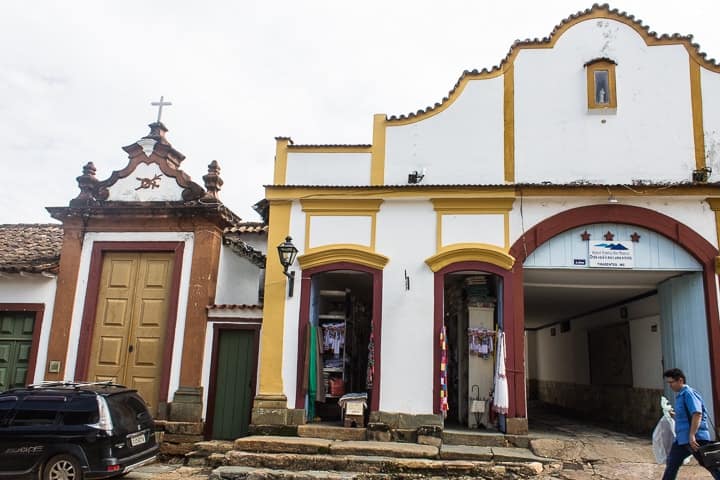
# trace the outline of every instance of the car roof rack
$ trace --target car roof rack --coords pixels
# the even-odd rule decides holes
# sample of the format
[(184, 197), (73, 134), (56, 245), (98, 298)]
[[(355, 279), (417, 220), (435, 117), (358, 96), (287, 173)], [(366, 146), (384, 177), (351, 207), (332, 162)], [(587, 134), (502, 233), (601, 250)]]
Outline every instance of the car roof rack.
[(118, 384), (111, 381), (91, 382), (67, 381), (44, 381), (42, 382), (28, 385), (29, 389), (38, 388), (67, 387), (73, 387), (77, 389), (82, 387), (93, 386), (115, 387), (122, 388), (128, 388), (124, 385)]

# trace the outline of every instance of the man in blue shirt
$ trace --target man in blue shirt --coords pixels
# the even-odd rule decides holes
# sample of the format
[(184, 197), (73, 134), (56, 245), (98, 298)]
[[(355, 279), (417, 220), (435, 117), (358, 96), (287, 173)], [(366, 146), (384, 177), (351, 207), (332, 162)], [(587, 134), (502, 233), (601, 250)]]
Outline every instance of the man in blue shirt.
[[(691, 454), (699, 460), (698, 448), (712, 441), (708, 427), (708, 415), (701, 396), (698, 392), (686, 384), (686, 379), (682, 370), (674, 368), (665, 371), (663, 375), (666, 382), (676, 394), (674, 413), (676, 438), (667, 457), (663, 480), (674, 480), (684, 459)], [(720, 480), (720, 470), (707, 468), (716, 480)]]

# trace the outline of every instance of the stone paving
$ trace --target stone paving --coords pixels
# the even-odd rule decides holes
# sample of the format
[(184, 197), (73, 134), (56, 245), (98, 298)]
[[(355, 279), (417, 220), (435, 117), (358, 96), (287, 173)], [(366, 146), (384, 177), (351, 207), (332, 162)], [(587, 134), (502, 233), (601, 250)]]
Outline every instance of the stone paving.
[[(600, 426), (545, 413), (531, 417), (529, 461), (537, 456), (557, 459), (558, 463), (545, 465), (545, 473), (532, 477), (541, 480), (641, 480), (660, 479), (665, 465), (658, 465), (655, 460), (649, 435), (640, 436), (622, 433)], [(210, 468), (184, 466), (179, 459), (168, 463), (160, 463), (144, 467), (124, 477), (130, 480), (207, 480), (212, 477)], [(710, 474), (692, 460), (690, 464), (681, 468), (678, 479), (711, 479)], [(450, 457), (456, 449), (473, 448), (479, 458), (498, 448), (443, 446)], [(442, 477), (429, 476), (425, 478), (438, 480)], [(461, 477), (457, 480), (468, 480), (472, 477)], [(319, 473), (318, 478), (330, 478)]]

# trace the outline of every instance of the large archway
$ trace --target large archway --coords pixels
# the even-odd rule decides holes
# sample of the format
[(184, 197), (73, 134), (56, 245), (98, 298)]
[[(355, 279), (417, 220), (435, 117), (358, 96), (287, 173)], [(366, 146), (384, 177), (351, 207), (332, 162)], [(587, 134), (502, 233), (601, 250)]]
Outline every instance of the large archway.
[(720, 383), (714, 380), (720, 370), (720, 326), (717, 302), (715, 263), (719, 251), (699, 234), (677, 220), (652, 210), (639, 207), (620, 205), (594, 205), (569, 210), (545, 219), (523, 234), (511, 247), (510, 253), (516, 260), (512, 270), (512, 279), (507, 286), (513, 290), (515, 300), (512, 305), (513, 311), (505, 318), (505, 328), (508, 346), (507, 370), (511, 401), (510, 416), (525, 417), (527, 412), (526, 396), (525, 392), (524, 351), (525, 308), (524, 303), (524, 262), (537, 248), (555, 236), (573, 228), (594, 223), (613, 223), (639, 226), (650, 230), (670, 239), (691, 254), (702, 266), (703, 285), (709, 348), (709, 361), (713, 379), (712, 385), (713, 401), (716, 410), (720, 404)]

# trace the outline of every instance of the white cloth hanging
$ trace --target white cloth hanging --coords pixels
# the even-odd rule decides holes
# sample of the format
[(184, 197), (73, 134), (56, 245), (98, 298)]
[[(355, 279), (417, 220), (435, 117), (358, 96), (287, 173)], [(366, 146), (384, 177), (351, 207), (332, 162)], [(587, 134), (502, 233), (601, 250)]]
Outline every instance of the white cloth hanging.
[(509, 407), (509, 397), (505, 363), (506, 357), (505, 336), (503, 331), (499, 331), (497, 337), (496, 370), (495, 369), (493, 409), (501, 414), (507, 414)]

